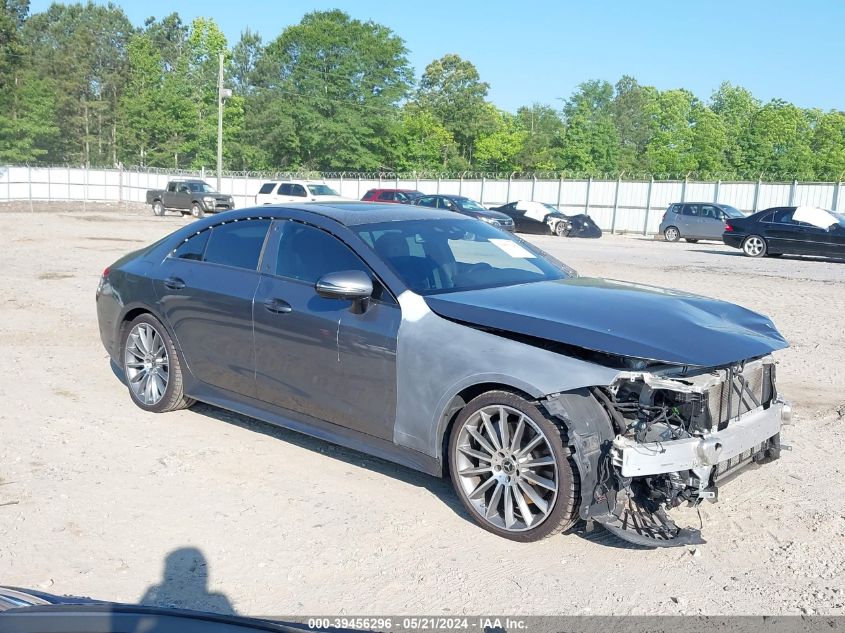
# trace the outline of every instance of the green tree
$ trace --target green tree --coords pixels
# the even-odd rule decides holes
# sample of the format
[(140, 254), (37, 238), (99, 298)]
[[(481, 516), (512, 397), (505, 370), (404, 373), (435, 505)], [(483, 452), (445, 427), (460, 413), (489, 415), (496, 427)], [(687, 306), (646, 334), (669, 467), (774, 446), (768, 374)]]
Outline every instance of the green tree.
[(435, 114), (454, 137), (459, 146), (461, 154), (468, 163), (472, 162), (475, 141), (482, 133), (490, 132), (495, 124), (486, 101), (489, 85), (481, 80), (476, 67), (470, 62), (455, 54), (448, 54), (443, 57), (428, 64), (421, 78), (416, 97), (418, 103)]
[(654, 102), (649, 107), (652, 130), (651, 138), (646, 148), (646, 164), (650, 172), (661, 175), (679, 176), (697, 170), (697, 161), (693, 151), (693, 129), (691, 125), (692, 113), (695, 103), (695, 97), (687, 90), (668, 90), (659, 94)]
[(727, 144), (725, 150), (725, 157), (727, 168), (738, 174), (749, 174), (755, 172), (755, 166), (748, 163), (747, 154), (747, 132), (752, 120), (761, 107), (760, 103), (747, 89), (724, 82), (712, 95), (710, 101), (710, 109), (719, 117), (723, 124), (727, 138)]
[[(369, 169), (392, 168), (397, 160), (395, 140), (399, 129), (398, 102), (407, 95), (412, 78), (404, 41), (383, 25), (356, 20), (340, 10), (308, 13), (298, 25), (289, 27), (266, 47), (254, 70), (255, 99), (279, 118), (268, 120), (267, 114), (247, 125), (273, 125), (275, 120), (283, 130), (293, 125), (296, 142), (267, 148), (267, 153), (277, 165), (294, 164), (316, 169)], [(260, 133), (253, 128), (245, 131), (248, 136), (257, 137)]]
[(806, 112), (795, 106), (780, 100), (773, 100), (764, 106), (753, 116), (746, 134), (747, 165), (756, 172), (767, 174), (769, 178), (790, 179), (812, 179), (814, 175), (814, 166), (815, 160), (811, 147), (812, 131), (809, 119)]
[(845, 176), (845, 112), (839, 111), (831, 111), (822, 115), (814, 130), (811, 147), (815, 160), (815, 169), (816, 177), (821, 179), (841, 181)]
[(690, 142), (690, 151), (696, 162), (695, 169), (698, 178), (722, 178), (728, 169), (727, 155), (729, 139), (724, 122), (710, 109), (697, 100), (693, 105), (691, 111), (692, 132)]
[(563, 109), (566, 131), (562, 151), (562, 158), (565, 169), (581, 173), (600, 174), (612, 173), (618, 170), (619, 139), (617, 131), (613, 123), (611, 111), (613, 92), (613, 87), (606, 81), (589, 81), (580, 84), (576, 91), (565, 104)]
[(519, 124), (517, 117), (505, 112), (497, 110), (490, 104), (488, 118), (493, 121), (493, 129), (488, 133), (481, 135), (476, 144), (475, 157), (477, 165), (483, 169), (494, 171), (519, 171), (521, 167), (518, 158), (523, 149), (528, 134)]
[(517, 111), (516, 120), (517, 125), (525, 132), (525, 138), (517, 159), (521, 171), (555, 171), (563, 168), (562, 150), (565, 136), (565, 126), (559, 114), (552, 107), (535, 103), (530, 107), (522, 107)]
[(443, 125), (434, 113), (414, 103), (409, 103), (402, 109), (400, 136), (402, 149), (397, 166), (399, 170), (447, 170), (458, 154), (458, 148), (453, 136)]
[(616, 84), (611, 110), (619, 141), (619, 168), (627, 172), (640, 172), (646, 169), (645, 153), (653, 132), (650, 115), (659, 91), (652, 87), (640, 85), (635, 78), (625, 75)]

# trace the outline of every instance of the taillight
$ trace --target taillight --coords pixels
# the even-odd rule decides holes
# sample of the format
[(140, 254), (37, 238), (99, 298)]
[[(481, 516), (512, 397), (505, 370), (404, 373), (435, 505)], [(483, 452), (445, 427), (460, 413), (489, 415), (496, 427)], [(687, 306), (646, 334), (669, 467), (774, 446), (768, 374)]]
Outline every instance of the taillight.
[(732, 232), (734, 231), (734, 227), (730, 224), (725, 224), (725, 232)]
[(108, 268), (107, 266), (103, 271), (101, 277), (105, 279), (106, 278), (108, 277), (110, 270), (109, 266)]
[(100, 279), (97, 286), (96, 293), (98, 298), (104, 287), (108, 278), (110, 272), (110, 268), (106, 267), (103, 271)]

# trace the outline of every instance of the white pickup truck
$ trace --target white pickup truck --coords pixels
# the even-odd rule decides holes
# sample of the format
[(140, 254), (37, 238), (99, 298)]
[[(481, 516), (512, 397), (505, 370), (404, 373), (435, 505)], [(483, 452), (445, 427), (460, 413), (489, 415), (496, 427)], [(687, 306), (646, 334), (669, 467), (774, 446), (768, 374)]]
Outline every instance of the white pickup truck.
[(255, 204), (270, 204), (290, 202), (326, 202), (347, 201), (352, 199), (341, 196), (333, 189), (324, 183), (298, 180), (288, 180), (284, 181), (269, 181), (264, 183), (255, 197)]

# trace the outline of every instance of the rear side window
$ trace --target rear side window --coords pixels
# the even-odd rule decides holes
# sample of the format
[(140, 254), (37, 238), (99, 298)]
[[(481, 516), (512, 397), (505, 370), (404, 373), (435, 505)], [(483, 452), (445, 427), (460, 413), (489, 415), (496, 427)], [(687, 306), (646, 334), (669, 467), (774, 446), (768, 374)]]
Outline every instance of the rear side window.
[(774, 211), (773, 216), (769, 221), (776, 223), (785, 224), (799, 224), (793, 220), (794, 208), (782, 208)]
[(395, 200), (395, 196), (394, 192), (383, 192), (378, 196), (378, 200), (389, 201)]
[(683, 208), (683, 215), (690, 216), (699, 216), (699, 205), (686, 204)]
[(257, 269), (265, 238), (271, 221), (267, 220), (250, 220), (227, 223), (213, 227), (205, 251), (204, 261), (219, 264), (251, 270)]
[(203, 257), (211, 230), (205, 230), (200, 233), (194, 235), (183, 242), (173, 251), (172, 257), (179, 259), (184, 259), (188, 260), (201, 261)]
[(271, 182), (270, 183), (266, 183), (262, 185), (259, 191), (259, 194), (268, 194), (272, 193), (274, 186), (275, 188), (275, 183)]
[(307, 193), (305, 189), (302, 185), (296, 184), (291, 184), (291, 194), (289, 195), (300, 197), (307, 197)]

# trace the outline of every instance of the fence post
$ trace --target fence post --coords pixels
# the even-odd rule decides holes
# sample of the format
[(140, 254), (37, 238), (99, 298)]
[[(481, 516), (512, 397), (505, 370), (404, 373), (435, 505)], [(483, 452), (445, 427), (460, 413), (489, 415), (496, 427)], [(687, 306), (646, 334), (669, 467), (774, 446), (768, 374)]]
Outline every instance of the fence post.
[(794, 206), (794, 201), (796, 192), (797, 184), (797, 180), (793, 179), (790, 189), (788, 206)]
[(28, 184), (28, 193), (30, 212), (34, 211), (33, 210), (32, 191), (32, 173), (31, 166), (27, 164)]
[(87, 211), (88, 192), (89, 174), (89, 168), (87, 164), (84, 167), (84, 177), (83, 196), (84, 200), (83, 201), (83, 207), (84, 211)]
[(562, 172), (559, 178), (558, 184), (557, 201), (556, 207), (559, 212), (562, 198), (562, 186), (564, 177)]
[(378, 177), (378, 188), (381, 189), (382, 187), (382, 174), (383, 173), (379, 172)]
[(718, 203), (721, 184), (721, 180), (717, 180), (715, 185), (714, 198), (714, 203)]
[(537, 180), (536, 175), (532, 174), (532, 178), (531, 199), (532, 203), (535, 199), (535, 194), (536, 182)]
[(685, 202), (686, 196), (686, 191), (688, 179), (688, 174), (687, 174), (684, 179), (682, 183), (681, 198), (681, 203)]
[(341, 172), (339, 178), (339, 192), (338, 192), (342, 197), (343, 195), (343, 186), (344, 172)]
[(123, 166), (121, 162), (119, 169), (118, 199), (118, 203), (123, 202)]
[(464, 172), (462, 172), (460, 176), (459, 185), (459, 190), (458, 195), (462, 195), (463, 184), (464, 180)]
[(651, 207), (652, 193), (654, 182), (653, 176), (651, 176), (650, 179), (647, 192), (647, 197), (645, 215), (644, 223), (643, 228), (643, 236), (646, 236), (648, 233), (648, 223)]
[(621, 181), (622, 174), (620, 174), (617, 180), (615, 190), (613, 210), (612, 216), (611, 229), (612, 236), (615, 232), (615, 228), (617, 215), (618, 203), (619, 192)]
[(419, 191), (419, 176), (417, 171), (415, 169), (414, 173), (415, 181), (415, 190)]
[(506, 196), (506, 204), (510, 202), (511, 183), (512, 177), (512, 173), (509, 173), (508, 178), (508, 182)]
[(837, 181), (834, 185), (833, 199), (832, 204), (832, 211), (838, 211), (839, 201), (839, 197), (841, 185), (841, 181)]
[(436, 194), (438, 194), (440, 193), (441, 181), (441, 176), (442, 175), (438, 174), (437, 179), (437, 185)]
[(201, 166), (201, 178), (204, 179), (205, 179), (205, 165)]
[(590, 204), (590, 200), (591, 188), (593, 180), (592, 176), (588, 176), (585, 206), (585, 215), (589, 216)]
[(762, 179), (762, 176), (759, 176), (755, 186), (753, 205), (753, 212), (757, 212), (759, 210), (758, 208), (760, 188)]
[(482, 206), (484, 205), (484, 194), (485, 182), (486, 180), (484, 176), (482, 176), (481, 183), (480, 195), (480, 199), (479, 201)]
[(52, 169), (51, 167), (47, 167), (47, 173), (48, 195), (48, 201), (52, 201), (51, 190), (51, 173)]
[(398, 172), (396, 172), (394, 173), (395, 179), (395, 188), (399, 189), (399, 181)]
[(360, 173), (358, 173), (357, 176), (357, 196), (360, 200), (361, 192), (361, 180)]

